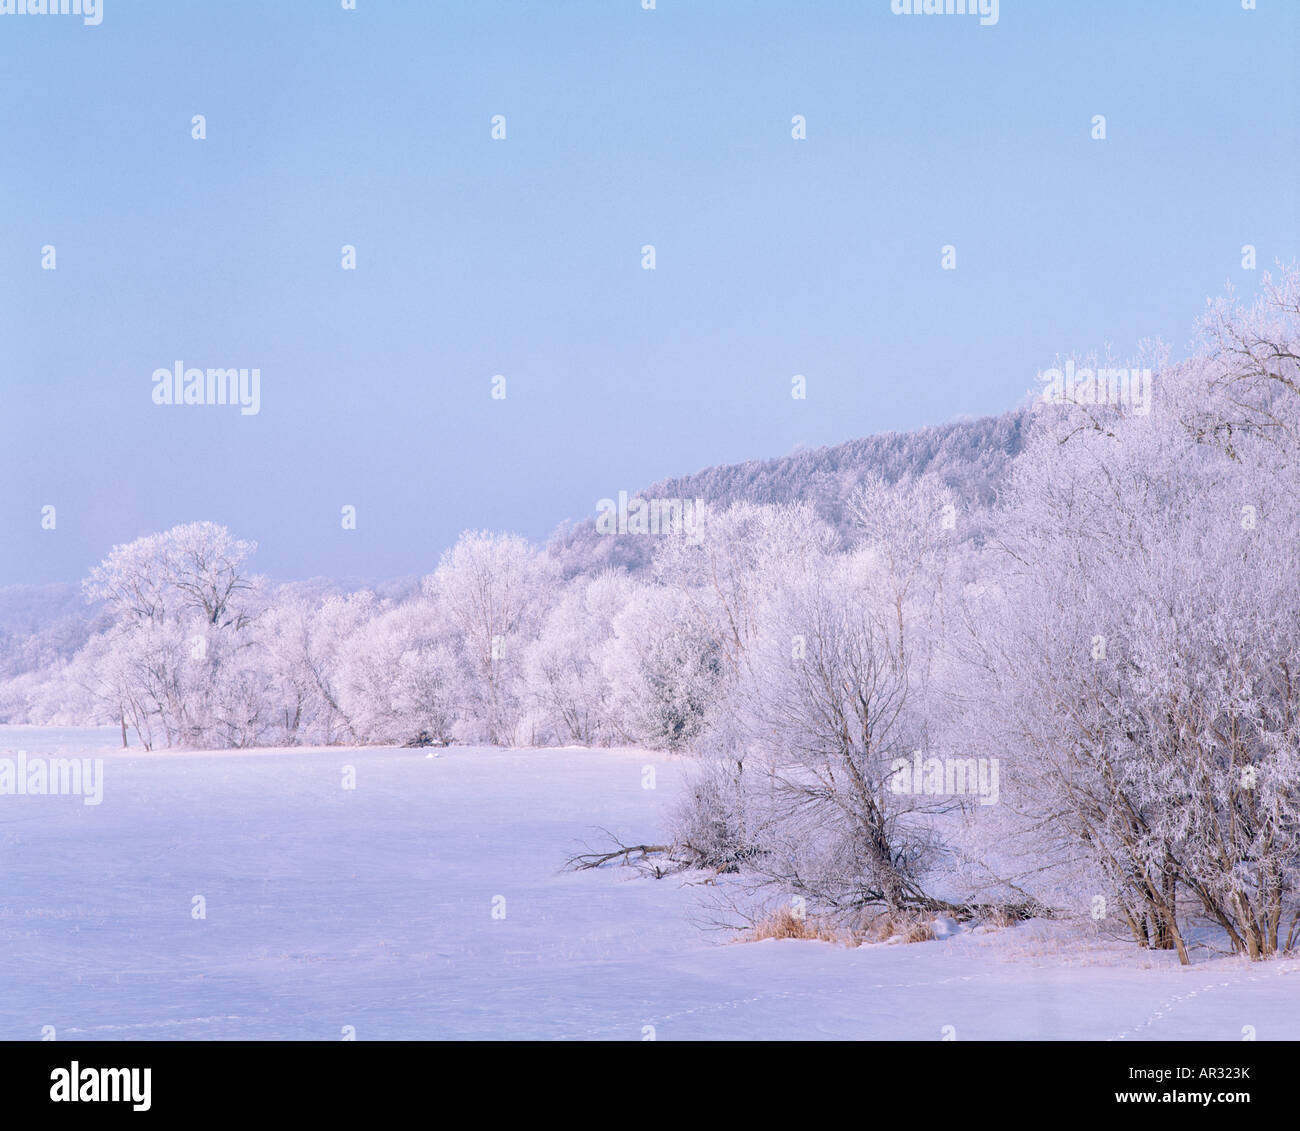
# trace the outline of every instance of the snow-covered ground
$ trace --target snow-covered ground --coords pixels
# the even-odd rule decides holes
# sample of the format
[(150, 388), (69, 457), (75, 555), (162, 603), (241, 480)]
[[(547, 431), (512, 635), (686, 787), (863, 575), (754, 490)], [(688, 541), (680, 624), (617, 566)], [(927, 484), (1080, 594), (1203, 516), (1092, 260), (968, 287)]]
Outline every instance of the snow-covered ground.
[[(0, 1039), (37, 1039), (51, 1025), (59, 1038), (340, 1038), (351, 1025), (358, 1039), (443, 1038), (643, 1039), (650, 1025), (657, 1039), (852, 1038), (940, 1040), (949, 1030), (958, 1039), (1241, 1039), (1248, 1026), (1261, 1039), (1300, 1038), (1300, 960), (1259, 964), (1220, 958), (1180, 970), (1170, 957), (1074, 940), (1060, 929), (1032, 926), (911, 945), (848, 947), (805, 941), (737, 942), (696, 927), (712, 889), (638, 877), (631, 868), (564, 873), (560, 865), (601, 825), (629, 840), (654, 840), (682, 778), (682, 762), (637, 751), (447, 749), (430, 759), (424, 751), (385, 749), (193, 753), (120, 751), (113, 731), (0, 727), (0, 756), (74, 754), (105, 759), (102, 804), (67, 796), (0, 796)], [(655, 766), (655, 789), (643, 788), (646, 765)], [(206, 919), (193, 917), (194, 897), (205, 900)], [(347, 766), (355, 768), (355, 789), (343, 788)]]

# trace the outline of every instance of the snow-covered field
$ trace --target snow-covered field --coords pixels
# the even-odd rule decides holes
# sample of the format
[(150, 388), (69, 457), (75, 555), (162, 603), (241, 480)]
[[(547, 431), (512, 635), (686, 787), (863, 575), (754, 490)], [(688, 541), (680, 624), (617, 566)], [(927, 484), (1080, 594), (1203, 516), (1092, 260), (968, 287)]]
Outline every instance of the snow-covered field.
[[(36, 1039), (51, 1025), (60, 1039), (340, 1039), (349, 1025), (359, 1039), (418, 1038), (644, 1039), (649, 1025), (658, 1039), (852, 1038), (941, 1040), (950, 1025), (957, 1039), (1240, 1039), (1248, 1027), (1262, 1040), (1300, 1037), (1300, 960), (1259, 964), (1221, 958), (1180, 970), (1170, 956), (1074, 940), (1059, 928), (1025, 927), (913, 945), (846, 947), (803, 941), (740, 943), (694, 926), (712, 889), (643, 878), (626, 868), (565, 874), (560, 865), (600, 825), (633, 840), (655, 840), (682, 776), (682, 762), (632, 751), (446, 749), (432, 759), (423, 751), (378, 748), (206, 753), (116, 751), (113, 731), (0, 727), (0, 754), (102, 756), (105, 792), (99, 806), (71, 796), (0, 796), (0, 1039)], [(645, 765), (656, 766), (655, 789), (642, 788)], [(343, 788), (347, 766), (355, 767), (355, 789)], [(193, 917), (195, 896), (205, 903), (206, 918)]]

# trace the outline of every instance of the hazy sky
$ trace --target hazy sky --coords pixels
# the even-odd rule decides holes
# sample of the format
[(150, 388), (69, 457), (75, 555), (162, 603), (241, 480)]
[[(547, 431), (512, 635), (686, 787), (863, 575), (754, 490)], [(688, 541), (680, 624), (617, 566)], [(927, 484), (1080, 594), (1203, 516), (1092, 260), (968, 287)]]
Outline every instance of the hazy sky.
[[(1241, 245), (1256, 245), (1261, 268), (1300, 254), (1300, 3), (1268, 0), (1245, 12), (1239, 0), (1002, 0), (996, 26), (969, 16), (894, 16), (888, 0), (662, 0), (649, 12), (636, 0), (359, 0), (353, 12), (334, 0), (106, 0), (99, 27), (74, 16), (0, 15), (0, 388), (0, 583), (79, 579), (114, 544), (194, 518), (214, 519), (261, 543), (255, 566), (276, 577), (423, 573), (464, 527), (512, 529), (543, 540), (561, 519), (594, 515), (596, 501), (670, 474), (1012, 407), (1056, 356), (1164, 337), (1181, 354), (1206, 296), (1259, 278), (1241, 267)], [(153, 403), (155, 369), (183, 366), (259, 368), (261, 409)], [(1091, 139), (1093, 114), (1107, 116), (1107, 140)], [(792, 375), (807, 377), (807, 400), (791, 399)], [(341, 269), (342, 245), (356, 246), (356, 271)], [(956, 271), (940, 269), (944, 244), (956, 246)], [(343, 505), (357, 507), (357, 530), (341, 529)], [(655, 245), (656, 270), (642, 270), (642, 245)], [(206, 116), (206, 140), (192, 138), (193, 115)], [(506, 116), (506, 139), (491, 137), (493, 115)], [(806, 117), (806, 140), (792, 139), (793, 116)], [(495, 374), (506, 376), (505, 400), (490, 396)], [(56, 506), (54, 530), (41, 529), (44, 505)]]

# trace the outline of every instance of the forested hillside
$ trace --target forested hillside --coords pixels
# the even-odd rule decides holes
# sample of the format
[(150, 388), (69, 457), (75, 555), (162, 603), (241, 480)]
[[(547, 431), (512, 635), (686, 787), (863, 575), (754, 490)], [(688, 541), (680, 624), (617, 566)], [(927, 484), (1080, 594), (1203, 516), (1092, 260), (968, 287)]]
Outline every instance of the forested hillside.
[[(774, 505), (799, 502), (810, 504), (823, 522), (847, 538), (855, 525), (849, 500), (867, 477), (878, 476), (891, 485), (903, 477), (925, 475), (951, 489), (960, 508), (975, 515), (992, 504), (1012, 461), (1022, 448), (1028, 410), (1018, 409), (999, 416), (927, 427), (909, 433), (890, 432), (776, 458), (716, 466), (691, 474), (661, 480), (636, 493), (647, 499), (704, 499), (707, 513), (720, 512), (739, 502)], [(631, 534), (601, 535), (594, 516), (561, 527), (549, 545), (565, 577), (594, 573), (611, 566), (637, 573), (652, 563), (654, 542)], [(965, 531), (971, 537), (981, 537), (982, 525), (976, 524)]]

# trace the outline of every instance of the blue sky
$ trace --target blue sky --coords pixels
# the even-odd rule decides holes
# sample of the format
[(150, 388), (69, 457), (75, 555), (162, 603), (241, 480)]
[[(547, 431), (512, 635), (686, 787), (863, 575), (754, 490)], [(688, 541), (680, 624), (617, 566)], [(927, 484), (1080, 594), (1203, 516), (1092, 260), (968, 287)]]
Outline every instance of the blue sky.
[[(1249, 293), (1259, 274), (1241, 270), (1240, 246), (1256, 245), (1261, 268), (1300, 254), (1300, 7), (1294, 0), (1125, 2), (1002, 0), (996, 26), (963, 16), (893, 16), (888, 0), (662, 0), (649, 12), (636, 0), (358, 0), (355, 12), (332, 0), (107, 0), (97, 28), (73, 16), (0, 15), (0, 384), (0, 584), (77, 579), (114, 544), (185, 521), (211, 518), (260, 543), (256, 567), (276, 577), (389, 576), (428, 571), (463, 528), (511, 529), (543, 540), (562, 519), (594, 515), (596, 501), (674, 473), (1011, 408), (1055, 357), (1160, 337), (1182, 354), (1203, 301), (1230, 281)], [(261, 410), (153, 404), (153, 372), (180, 359), (186, 366), (260, 368)], [(1107, 115), (1107, 140), (1090, 138), (1092, 115)], [(957, 247), (957, 270), (940, 270), (942, 245)], [(357, 247), (357, 270), (340, 269), (342, 245)], [(790, 398), (792, 375), (807, 377), (807, 400)], [(357, 530), (340, 528), (343, 505), (357, 507)], [(641, 270), (642, 245), (656, 246), (656, 270)], [(41, 529), (42, 506), (56, 505), (56, 529)], [(793, 115), (807, 118), (807, 140), (791, 138)], [(191, 138), (193, 115), (206, 116), (207, 139)], [(506, 115), (506, 140), (490, 137), (495, 114)], [(506, 399), (491, 398), (493, 375), (506, 376)], [(42, 270), (43, 246), (56, 247), (56, 270)]]

